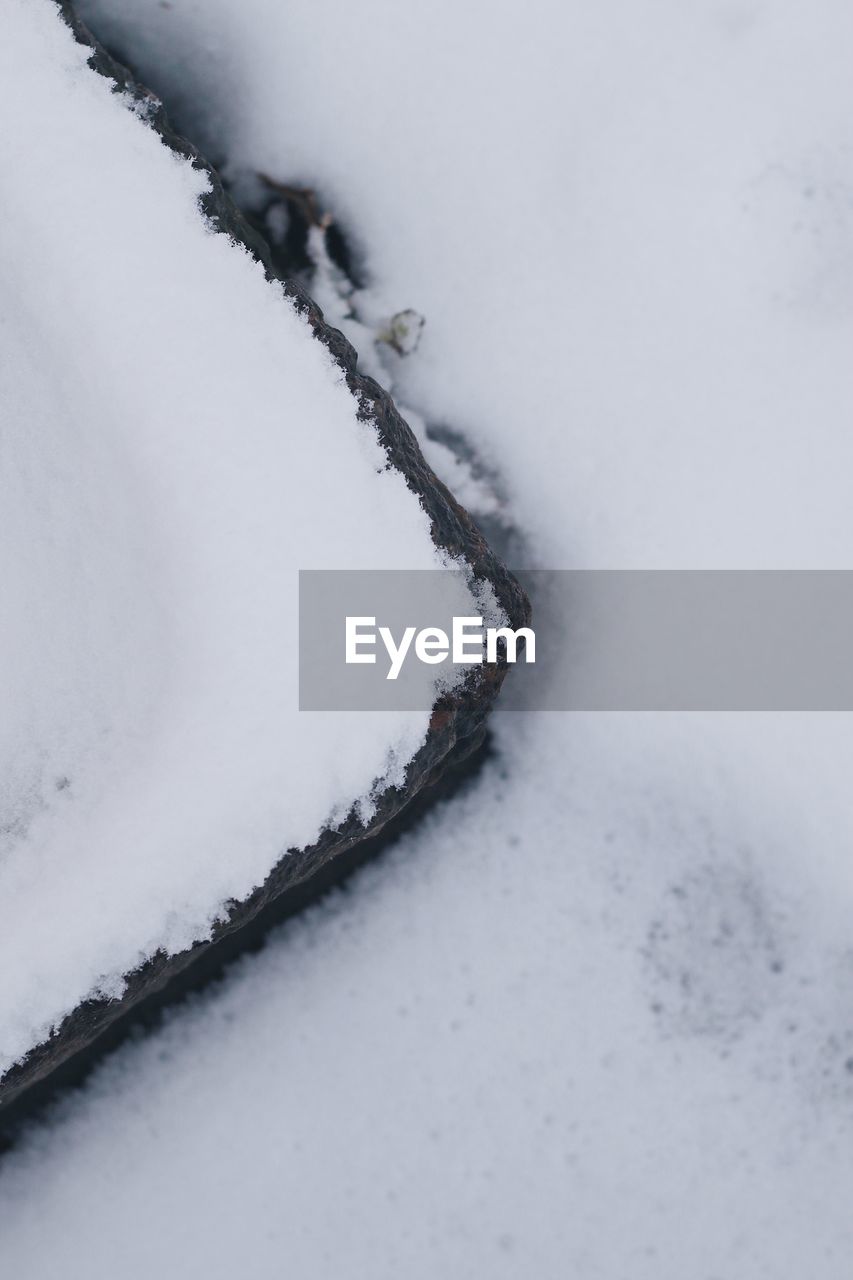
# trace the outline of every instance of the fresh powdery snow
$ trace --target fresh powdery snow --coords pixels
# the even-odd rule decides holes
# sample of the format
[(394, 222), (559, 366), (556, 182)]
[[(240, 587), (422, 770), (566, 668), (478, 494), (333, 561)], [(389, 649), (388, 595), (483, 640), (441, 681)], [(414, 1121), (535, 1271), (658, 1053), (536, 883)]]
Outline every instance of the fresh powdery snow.
[(87, 56), (51, 3), (3, 0), (0, 69), (2, 233), (0, 240), (0, 388), (0, 567), (3, 595), (0, 635), (0, 1068), (7, 1067), (89, 993), (121, 991), (122, 976), (159, 948), (177, 950), (204, 936), (227, 901), (247, 897), (288, 847), (303, 847), (383, 780), (396, 780), (425, 737), (428, 713), (299, 716), (296, 706), (298, 568), (436, 568), (440, 563), (424, 510), (386, 459), (373, 426), (357, 421), (357, 405), (327, 351), (250, 256), (206, 225), (197, 203), (208, 179), (169, 151), (110, 82), (86, 67)]
[[(853, 736), (849, 716), (515, 716), (498, 721), (498, 757), (464, 796), (448, 803), (345, 897), (291, 926), (148, 1040), (123, 1049), (0, 1169), (0, 1259), (7, 1274), (48, 1280), (77, 1258), (87, 1277), (264, 1277), (511, 1280), (848, 1280), (853, 1252), (853, 822), (849, 776)], [(375, 312), (415, 308), (427, 318), (419, 350), (393, 364), (394, 379), (426, 420), (463, 430), (502, 475), (532, 563), (549, 567), (852, 567), (853, 383), (853, 9), (841, 0), (602, 1), (402, 0), (168, 0), (85, 0), (83, 14), (173, 105), (179, 122), (228, 167), (315, 186), (357, 243)], [(15, 233), (47, 223), (60, 278), (85, 266), (59, 245), (76, 185), (46, 149), (74, 121), (65, 91), (61, 115), (7, 49), (19, 123), (43, 111), (32, 191)], [(155, 392), (94, 356), (93, 325), (118, 329), (135, 354), (155, 340), (115, 281), (133, 265), (119, 257), (99, 307), (72, 332), (86, 396), (143, 411)], [(251, 292), (252, 271), (223, 244), (199, 237), (186, 193), (186, 238), (205, 259), (198, 294), (228, 269)], [(105, 123), (154, 159), (154, 143), (78, 72), (67, 72), (79, 95), (100, 104)], [(145, 658), (163, 621), (149, 609), (131, 699), (155, 703)], [(46, 331), (71, 322), (51, 292), (38, 311)], [(48, 18), (7, 3), (16, 37)], [(50, 369), (70, 380), (71, 337), (51, 350)], [(184, 377), (167, 391), (191, 412), (202, 392)], [(132, 544), (144, 570), (164, 592), (151, 549)], [(150, 537), (171, 543), (165, 494)], [(132, 825), (130, 782), (115, 809)], [(193, 176), (173, 165), (171, 183), (191, 189)], [(157, 349), (160, 384), (175, 366)], [(244, 406), (267, 403), (259, 383)], [(120, 513), (133, 529), (130, 491)]]

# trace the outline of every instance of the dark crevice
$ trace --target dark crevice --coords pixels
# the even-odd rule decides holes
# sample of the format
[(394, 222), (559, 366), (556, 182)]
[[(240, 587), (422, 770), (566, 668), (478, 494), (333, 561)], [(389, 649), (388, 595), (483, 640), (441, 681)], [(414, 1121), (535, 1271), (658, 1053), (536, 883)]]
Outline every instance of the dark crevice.
[[(355, 808), (339, 827), (326, 829), (310, 848), (287, 851), (265, 881), (244, 901), (230, 905), (227, 916), (215, 926), (210, 938), (175, 956), (159, 952), (126, 977), (126, 992), (120, 999), (87, 999), (68, 1015), (49, 1039), (36, 1047), (0, 1080), (0, 1132), (10, 1144), (26, 1118), (35, 1115), (58, 1091), (83, 1081), (97, 1061), (135, 1030), (155, 1024), (165, 1006), (211, 983), (238, 954), (260, 947), (269, 928), (323, 896), (416, 823), (440, 796), (448, 797), (475, 774), (485, 757), (486, 719), (508, 669), (504, 659), (492, 668), (479, 668), (462, 686), (436, 703), (425, 743), (411, 762), (404, 787), (390, 786), (377, 797), (374, 817), (365, 828)], [(513, 627), (527, 623), (531, 608), (521, 588), (487, 543), (480, 530), (426, 463), (416, 440), (384, 389), (357, 369), (357, 354), (342, 333), (330, 327), (300, 281), (299, 255), (306, 252), (311, 227), (322, 225), (328, 254), (353, 279), (352, 257), (345, 237), (325, 213), (315, 193), (267, 180), (268, 201), (262, 211), (252, 208), (248, 218), (231, 200), (218, 174), (192, 144), (173, 130), (161, 102), (135, 80), (128, 68), (116, 62), (77, 19), (69, 0), (61, 0), (60, 9), (80, 42), (91, 47), (90, 65), (132, 98), (165, 145), (205, 172), (211, 187), (199, 202), (214, 228), (244, 246), (262, 264), (269, 280), (278, 282), (340, 366), (359, 407), (359, 416), (374, 423), (391, 465), (400, 471), (428, 514), (435, 543), (455, 558), (466, 561), (475, 577), (489, 582)], [(287, 224), (278, 247), (262, 232), (274, 202), (286, 205)]]
[[(226, 193), (263, 246), (277, 275), (295, 282), (310, 293), (317, 266), (308, 244), (311, 230), (319, 230), (326, 254), (353, 292), (368, 287), (368, 265), (356, 248), (355, 236), (344, 224), (323, 192), (293, 177), (276, 174), (251, 172), (233, 167), (192, 95), (185, 88), (179, 103), (172, 104), (169, 93), (155, 82), (153, 86), (161, 95), (165, 109), (180, 134), (190, 138), (197, 134), (203, 135), (204, 145), (200, 147), (214, 166)], [(505, 488), (501, 475), (482, 460), (466, 434), (453, 425), (426, 420), (426, 438), (442, 443), (501, 499), (501, 513), (468, 512), (484, 537), (506, 564), (524, 563), (527, 549), (521, 530), (506, 516)], [(132, 49), (124, 43), (111, 45), (109, 40), (101, 40), (102, 48), (128, 70), (137, 84), (146, 78), (138, 73)]]
[(100, 1036), (21, 1094), (0, 1112), (0, 1155), (12, 1150), (26, 1135), (28, 1127), (64, 1101), (72, 1091), (82, 1089), (102, 1060), (130, 1040), (161, 1027), (165, 1013), (220, 984), (233, 964), (245, 955), (261, 952), (270, 940), (271, 932), (308, 908), (317, 905), (335, 893), (351, 893), (358, 872), (368, 863), (379, 861), (403, 836), (417, 828), (429, 811), (468, 790), (495, 752), (488, 732), (479, 741), (468, 744), (434, 784), (423, 789), (412, 802), (375, 835), (356, 844), (327, 863), (309, 881), (296, 884), (268, 903), (240, 932), (229, 935), (216, 947), (203, 952), (193, 965), (174, 976), (164, 988), (152, 992), (111, 1023)]
[(333, 264), (341, 271), (354, 289), (364, 287), (360, 275), (356, 270), (353, 252), (346, 234), (334, 216), (324, 205), (313, 188), (290, 185), (259, 173), (260, 196), (252, 202), (240, 197), (233, 184), (226, 183), (226, 187), (245, 217), (267, 241), (273, 261), (282, 274), (301, 277), (309, 288), (315, 265), (309, 249), (309, 234), (313, 228), (322, 233), (325, 250)]

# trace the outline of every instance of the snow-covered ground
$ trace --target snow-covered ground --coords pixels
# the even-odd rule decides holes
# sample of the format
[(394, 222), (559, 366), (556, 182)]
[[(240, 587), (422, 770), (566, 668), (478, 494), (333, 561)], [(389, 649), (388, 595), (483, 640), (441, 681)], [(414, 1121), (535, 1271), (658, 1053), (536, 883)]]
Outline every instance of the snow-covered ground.
[[(81, 1276), (471, 1277), (696, 1280), (847, 1280), (853, 1248), (853, 984), (850, 759), (849, 716), (517, 716), (497, 721), (498, 758), (465, 796), (448, 803), (345, 896), (286, 929), (161, 1032), (125, 1049), (0, 1168), (0, 1259), (10, 1274), (48, 1278), (79, 1255)], [(234, 174), (252, 168), (316, 187), (358, 241), (376, 310), (414, 306), (428, 318), (420, 348), (392, 370), (399, 390), (428, 419), (462, 428), (503, 475), (533, 562), (550, 567), (852, 567), (850, 339), (853, 335), (852, 12), (838, 0), (619, 3), (334, 3), (264, 0), (87, 0), (82, 12), (103, 36), (132, 52), (141, 71)]]
[(357, 420), (358, 405), (327, 351), (256, 262), (206, 225), (196, 202), (208, 179), (174, 155), (109, 83), (86, 66), (87, 55), (51, 4), (4, 0), (0, 84), (3, 235), (0, 258), (2, 420), (0, 486), (0, 572), (2, 576), (0, 780), (0, 1071), (8, 1066), (90, 993), (121, 991), (123, 976), (160, 947), (178, 951), (206, 934), (228, 901), (246, 898), (289, 847), (303, 848), (384, 778), (397, 778), (425, 737), (429, 714), (300, 717), (297, 708), (297, 573), (300, 568), (437, 568), (442, 563), (425, 514), (400, 473), (390, 470), (374, 426)]

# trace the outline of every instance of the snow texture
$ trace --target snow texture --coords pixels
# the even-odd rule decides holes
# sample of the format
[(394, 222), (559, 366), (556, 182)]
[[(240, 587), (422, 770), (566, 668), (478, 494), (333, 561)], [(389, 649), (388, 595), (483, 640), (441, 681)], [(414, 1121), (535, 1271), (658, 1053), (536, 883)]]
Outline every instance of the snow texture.
[(19, 1057), (89, 993), (120, 993), (123, 975), (160, 947), (174, 952), (205, 936), (229, 900), (247, 897), (289, 847), (304, 847), (383, 781), (397, 780), (425, 736), (428, 714), (300, 717), (297, 708), (297, 571), (301, 568), (434, 568), (442, 564), (424, 513), (400, 474), (389, 470), (374, 427), (357, 420), (357, 405), (327, 351), (250, 255), (206, 226), (197, 203), (208, 179), (168, 151), (121, 95), (93, 71), (52, 4), (3, 0), (4, 36), (0, 53), (0, 170), (4, 174), (0, 288), (2, 423), (0, 427), (0, 572), (2, 576), (0, 778), (0, 1070)]
[[(11, 1274), (52, 1278), (72, 1247), (86, 1250), (86, 1276), (265, 1275), (546, 1279), (848, 1280), (853, 1242), (853, 965), (849, 716), (516, 716), (499, 724), (499, 759), (464, 798), (450, 803), (347, 896), (274, 936), (267, 949), (143, 1044), (128, 1047), (5, 1165), (0, 1182), (5, 1227), (0, 1256)], [(269, 0), (85, 0), (97, 31), (132, 52), (143, 73), (229, 165), (314, 185), (359, 241), (377, 310), (415, 309), (427, 318), (421, 343), (394, 373), (424, 418), (461, 427), (502, 474), (534, 563), (548, 567), (852, 567), (850, 349), (853, 324), (853, 185), (850, 180), (853, 12), (838, 0), (715, 0), (585, 4), (367, 0), (363, 5)]]

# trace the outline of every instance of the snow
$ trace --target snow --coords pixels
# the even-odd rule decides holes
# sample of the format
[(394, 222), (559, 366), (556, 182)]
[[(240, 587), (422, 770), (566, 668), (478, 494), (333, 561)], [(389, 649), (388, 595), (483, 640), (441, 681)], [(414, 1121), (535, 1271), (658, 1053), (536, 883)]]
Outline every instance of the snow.
[[(498, 758), (466, 795), (451, 802), (335, 903), (290, 927), (157, 1034), (124, 1050), (0, 1169), (1, 1255), (11, 1273), (52, 1276), (70, 1241), (87, 1250), (87, 1275), (248, 1274), (493, 1277), (771, 1280), (806, 1271), (820, 1280), (847, 1280), (853, 1235), (850, 796), (849, 716), (517, 716), (498, 720)], [(414, 308), (427, 319), (418, 350), (392, 366), (396, 389), (426, 420), (462, 429), (500, 474), (533, 563), (550, 567), (850, 567), (853, 250), (849, 73), (853, 16), (838, 0), (724, 0), (533, 4), (365, 3), (86, 0), (84, 11), (102, 35), (131, 50), (144, 75), (235, 174), (250, 168), (315, 187), (359, 243), (374, 315)]]
[[(9, 1274), (52, 1277), (69, 1247), (85, 1249), (86, 1275), (225, 1277), (238, 1266), (246, 1275), (475, 1277), (729, 1277), (770, 1280), (807, 1271), (824, 1279), (846, 1276), (850, 1253), (850, 1091), (842, 1073), (835, 1097), (824, 1077), (829, 1027), (842, 1027), (850, 966), (828, 969), (813, 919), (777, 918), (773, 885), (753, 884), (752, 906), (732, 913), (736, 932), (722, 952), (711, 945), (715, 920), (680, 918), (693, 936), (700, 1007), (726, 1023), (726, 1037), (677, 1003), (692, 998), (663, 974), (664, 952), (641, 957), (656, 918), (670, 927), (669, 959), (678, 957), (680, 903), (668, 881), (725, 871), (723, 913), (750, 872), (738, 823), (703, 832), (695, 792), (676, 790), (676, 808), (615, 783), (633, 752), (614, 753), (608, 735), (588, 722), (567, 746), (561, 767), (511, 782), (498, 767), (397, 848), (391, 861), (362, 875), (358, 890), (278, 933), (262, 954), (239, 964), (219, 990), (175, 1013), (163, 1031), (122, 1051), (0, 1170), (0, 1256)], [(766, 936), (790, 958), (789, 932), (799, 934), (797, 961), (786, 975), (769, 971)], [(527, 721), (504, 761), (515, 776), (538, 729)], [(658, 998), (666, 1004), (663, 1023), (649, 1009)]]
[(357, 406), (325, 349), (249, 255), (206, 227), (197, 203), (207, 179), (172, 154), (87, 61), (52, 5), (6, 1), (0, 94), (7, 127), (0, 144), (4, 182), (0, 286), (3, 400), (0, 553), (4, 598), (0, 644), (3, 717), (0, 729), (0, 1068), (7, 1068), (89, 993), (119, 993), (124, 975), (160, 947), (176, 951), (205, 936), (229, 900), (247, 897), (287, 849), (311, 844), (331, 817), (368, 798), (382, 779), (397, 778), (426, 735), (427, 714), (300, 717), (297, 708), (297, 571), (301, 568), (435, 568), (441, 564), (425, 515), (400, 474), (389, 471), (374, 427), (356, 421)]

